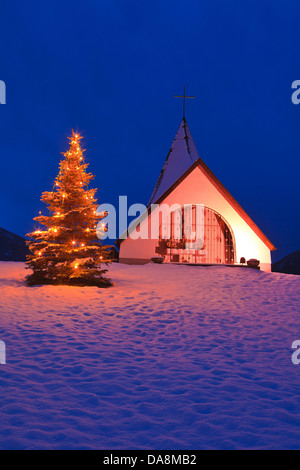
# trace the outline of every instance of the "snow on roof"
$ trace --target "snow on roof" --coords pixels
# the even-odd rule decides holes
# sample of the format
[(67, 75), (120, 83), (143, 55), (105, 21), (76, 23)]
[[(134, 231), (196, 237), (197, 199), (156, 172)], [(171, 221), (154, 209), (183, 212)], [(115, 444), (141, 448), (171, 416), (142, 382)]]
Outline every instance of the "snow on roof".
[(164, 164), (148, 204), (148, 206), (156, 202), (159, 197), (196, 161), (199, 159), (198, 153), (185, 117), (184, 116), (178, 129), (170, 150)]

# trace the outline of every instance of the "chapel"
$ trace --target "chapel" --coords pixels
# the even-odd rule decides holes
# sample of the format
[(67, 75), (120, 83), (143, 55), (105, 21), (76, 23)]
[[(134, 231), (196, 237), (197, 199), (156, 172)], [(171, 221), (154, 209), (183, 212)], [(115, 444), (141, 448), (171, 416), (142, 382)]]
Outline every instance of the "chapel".
[[(182, 263), (212, 265), (218, 264), (227, 265), (244, 264), (251, 260), (259, 260), (261, 270), (271, 271), (271, 251), (276, 248), (203, 161), (199, 156), (185, 117), (184, 115), (150, 198), (147, 211), (138, 218), (119, 239), (119, 262), (130, 264), (144, 264), (161, 257), (164, 263)], [(154, 225), (158, 226), (153, 230)]]

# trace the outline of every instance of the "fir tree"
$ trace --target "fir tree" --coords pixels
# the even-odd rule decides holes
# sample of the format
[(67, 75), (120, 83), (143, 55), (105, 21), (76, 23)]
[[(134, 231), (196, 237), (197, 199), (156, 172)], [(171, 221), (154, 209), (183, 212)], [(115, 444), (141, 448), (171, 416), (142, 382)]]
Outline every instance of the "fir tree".
[(97, 214), (97, 201), (95, 197), (96, 189), (88, 189), (88, 184), (95, 177), (86, 171), (88, 164), (84, 162), (83, 151), (79, 143), (82, 137), (72, 131), (69, 150), (63, 154), (65, 158), (60, 163), (60, 169), (52, 192), (43, 192), (41, 199), (48, 207), (49, 215), (40, 215), (33, 219), (46, 228), (42, 231), (41, 227), (26, 235), (35, 240), (27, 242), (32, 254), (28, 255), (27, 266), (34, 272), (26, 277), (27, 285), (48, 284), (93, 285), (101, 287), (111, 285), (110, 280), (104, 276), (108, 269), (101, 269), (101, 263), (108, 263), (107, 247), (103, 247), (95, 231), (106, 231), (105, 224), (97, 224), (106, 214)]

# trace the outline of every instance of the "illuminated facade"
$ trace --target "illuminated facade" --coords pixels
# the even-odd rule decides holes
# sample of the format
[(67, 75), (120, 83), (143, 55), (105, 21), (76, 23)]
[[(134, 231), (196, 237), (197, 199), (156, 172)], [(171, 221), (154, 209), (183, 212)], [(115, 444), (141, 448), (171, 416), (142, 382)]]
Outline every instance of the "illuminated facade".
[[(127, 238), (120, 241), (120, 262), (132, 264), (143, 264), (149, 262), (153, 256), (164, 256), (164, 262), (206, 264), (240, 264), (240, 258), (260, 260), (261, 270), (271, 271), (271, 251), (276, 249), (201, 159), (198, 154), (185, 118), (183, 118), (172, 145), (149, 202), (149, 208), (127, 232)], [(165, 216), (160, 215), (156, 222), (158, 226), (157, 236), (153, 237), (153, 219), (155, 212), (150, 211), (151, 204), (156, 204), (159, 210), (165, 206), (170, 208), (176, 207)]]

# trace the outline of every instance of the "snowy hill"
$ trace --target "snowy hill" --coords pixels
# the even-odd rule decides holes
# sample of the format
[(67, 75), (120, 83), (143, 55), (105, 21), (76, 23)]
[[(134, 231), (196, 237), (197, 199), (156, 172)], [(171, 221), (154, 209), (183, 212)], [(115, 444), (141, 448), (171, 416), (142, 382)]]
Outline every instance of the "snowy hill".
[(49, 286), (26, 287), (23, 282), (25, 271), (23, 263), (4, 263), (0, 264), (0, 339), (6, 343), (7, 363), (0, 366), (1, 405), (0, 410), (0, 449), (7, 449), (244, 449), (300, 449), (300, 367), (291, 363), (291, 343), (300, 338), (300, 277), (275, 273), (266, 273), (247, 268), (156, 265), (133, 266), (114, 264), (109, 269), (115, 286), (107, 289), (91, 287)]
[(25, 243), (25, 239), (17, 235), (2, 228), (0, 228), (0, 261), (25, 261), (28, 250)]
[(295, 252), (294, 252), (277, 262), (272, 264), (272, 271), (274, 272), (278, 272), (290, 274), (295, 274), (300, 275), (300, 250), (299, 250)]

